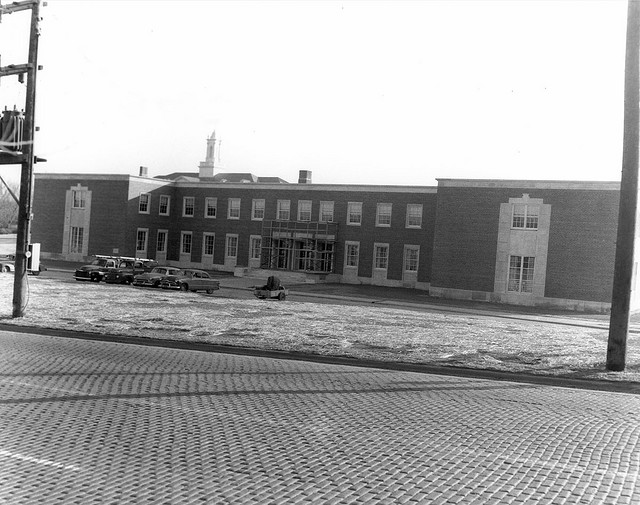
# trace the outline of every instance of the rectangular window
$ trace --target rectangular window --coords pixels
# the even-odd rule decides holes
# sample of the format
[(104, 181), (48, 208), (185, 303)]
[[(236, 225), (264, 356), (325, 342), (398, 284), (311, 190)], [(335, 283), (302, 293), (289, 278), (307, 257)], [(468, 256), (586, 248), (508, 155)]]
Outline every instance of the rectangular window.
[(512, 219), (512, 228), (516, 228), (536, 230), (538, 228), (539, 206), (535, 205), (521, 204), (513, 204)]
[(312, 202), (307, 200), (298, 200), (298, 221), (311, 221)]
[(419, 246), (413, 246), (405, 245), (404, 254), (404, 271), (414, 272), (418, 271)]
[(194, 215), (195, 203), (195, 198), (193, 197), (184, 197), (183, 200), (183, 217), (193, 217)]
[(508, 291), (512, 292), (531, 293), (533, 292), (533, 282), (535, 257), (519, 256), (510, 256), (509, 261), (509, 266)]
[(357, 226), (361, 225), (362, 219), (362, 202), (348, 202), (347, 223), (349, 225), (357, 225)]
[(70, 253), (83, 253), (83, 243), (84, 229), (81, 227), (71, 227)]
[(359, 257), (359, 242), (346, 242), (345, 244), (346, 248), (345, 265), (347, 267), (358, 267)]
[(192, 233), (190, 232), (182, 232), (181, 235), (181, 253), (184, 254), (191, 254), (192, 248)]
[(136, 250), (136, 256), (145, 255), (147, 250), (147, 245), (148, 229), (137, 229)]
[(252, 204), (252, 220), (263, 220), (265, 212), (265, 199), (253, 199)]
[(146, 193), (141, 193), (139, 196), (139, 213), (148, 214), (149, 214), (150, 202), (150, 194)]
[(333, 222), (334, 218), (334, 201), (321, 201), (320, 204), (319, 221), (323, 223), (329, 223)]
[(157, 233), (157, 238), (156, 251), (162, 253), (166, 252), (167, 240), (167, 231), (163, 230), (159, 230)]
[(281, 220), (288, 221), (290, 218), (290, 200), (277, 200), (277, 212), (276, 219)]
[(392, 204), (388, 203), (377, 203), (376, 222), (376, 226), (390, 227), (391, 223)]
[(228, 219), (240, 219), (240, 211), (241, 199), (237, 198), (228, 198)]
[(422, 218), (423, 208), (422, 204), (407, 204), (406, 227), (409, 228), (421, 228), (422, 222)]
[(238, 235), (227, 235), (226, 240), (226, 257), (231, 258), (237, 257), (238, 241)]
[(205, 197), (205, 218), (216, 218), (217, 214), (217, 198), (213, 197)]
[(252, 236), (250, 243), (250, 259), (261, 259), (262, 238), (259, 236)]
[(159, 214), (164, 216), (168, 216), (169, 214), (170, 202), (170, 197), (167, 195), (160, 195), (159, 200)]
[(215, 234), (205, 233), (203, 237), (203, 255), (206, 256), (212, 257), (214, 253)]
[(73, 208), (85, 208), (86, 204), (85, 191), (77, 190), (72, 190), (72, 204)]
[(388, 244), (375, 244), (374, 249), (374, 267), (377, 269), (388, 269), (388, 252), (389, 248)]

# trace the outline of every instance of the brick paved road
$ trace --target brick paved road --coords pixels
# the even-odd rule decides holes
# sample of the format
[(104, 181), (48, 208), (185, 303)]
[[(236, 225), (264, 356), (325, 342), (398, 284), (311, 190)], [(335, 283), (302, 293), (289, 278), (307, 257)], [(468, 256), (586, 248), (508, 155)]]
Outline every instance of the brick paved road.
[(588, 391), (243, 356), (238, 356), (0, 332), (0, 503), (5, 504), (235, 504), (496, 503), (559, 503), (619, 504), (640, 502), (640, 396)]

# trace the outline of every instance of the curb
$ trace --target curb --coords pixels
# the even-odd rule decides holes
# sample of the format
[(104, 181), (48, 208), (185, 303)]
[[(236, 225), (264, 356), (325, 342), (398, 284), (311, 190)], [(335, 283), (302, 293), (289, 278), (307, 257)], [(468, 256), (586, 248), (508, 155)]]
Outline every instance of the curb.
[(241, 355), (349, 366), (408, 372), (527, 384), (535, 386), (545, 386), (630, 394), (640, 394), (640, 383), (625, 381), (612, 381), (600, 379), (579, 379), (575, 378), (489, 370), (414, 363), (378, 361), (347, 357), (262, 349), (187, 341), (159, 339), (151, 337), (131, 337), (108, 334), (80, 332), (70, 330), (17, 326), (0, 322), (0, 331), (56, 337), (69, 338), (135, 345), (162, 347), (203, 352)]

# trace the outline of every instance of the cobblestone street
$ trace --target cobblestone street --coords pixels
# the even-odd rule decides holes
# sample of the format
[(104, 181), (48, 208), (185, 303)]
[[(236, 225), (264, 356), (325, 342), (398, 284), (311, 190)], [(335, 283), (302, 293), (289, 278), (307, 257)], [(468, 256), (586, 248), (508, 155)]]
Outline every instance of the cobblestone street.
[(632, 395), (284, 360), (0, 332), (1, 393), (0, 504), (166, 503), (171, 504), (318, 503), (636, 503), (640, 500), (639, 473), (640, 397)]

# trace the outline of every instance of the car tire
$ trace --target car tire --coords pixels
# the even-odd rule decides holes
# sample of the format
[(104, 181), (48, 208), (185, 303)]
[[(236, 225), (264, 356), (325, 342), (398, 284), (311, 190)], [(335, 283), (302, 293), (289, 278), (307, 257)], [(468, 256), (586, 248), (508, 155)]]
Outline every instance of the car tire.
[(90, 281), (93, 282), (98, 282), (98, 283), (100, 282), (100, 278), (96, 275), (93, 275), (90, 277)]
[(2, 265), (2, 267), (1, 271), (4, 273), (10, 272), (10, 267), (7, 265)]
[(184, 283), (180, 285), (180, 290), (185, 292), (189, 291), (189, 287), (188, 284)]
[(212, 289), (207, 289), (206, 292), (208, 294), (213, 294), (214, 290)]
[(279, 300), (284, 301), (286, 298), (286, 294), (284, 292), (280, 292), (282, 293), (279, 293), (278, 298)]
[(160, 287), (160, 283), (161, 282), (158, 281), (154, 282), (152, 287), (154, 288), (158, 288)]

